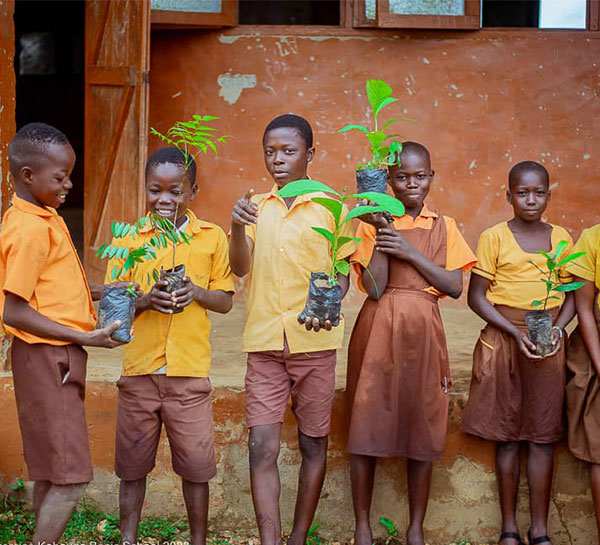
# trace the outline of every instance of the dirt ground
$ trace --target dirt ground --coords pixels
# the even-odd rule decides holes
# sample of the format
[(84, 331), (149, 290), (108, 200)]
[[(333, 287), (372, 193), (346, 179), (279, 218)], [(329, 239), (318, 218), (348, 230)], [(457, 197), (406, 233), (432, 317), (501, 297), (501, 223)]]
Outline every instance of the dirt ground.
[[(212, 355), (211, 380), (214, 386), (223, 386), (243, 389), (245, 367), (245, 356), (241, 350), (241, 340), (245, 319), (243, 302), (237, 302), (231, 312), (225, 315), (211, 313), (211, 337)], [(471, 369), (471, 358), (473, 347), (483, 323), (479, 318), (461, 303), (443, 300), (440, 306), (446, 331), (453, 378), (453, 392), (460, 393), (468, 391)], [(119, 377), (122, 358), (123, 349), (108, 350), (89, 348), (88, 380), (115, 380)], [(337, 378), (337, 387), (342, 389), (345, 385), (347, 354), (347, 346), (352, 326), (360, 308), (360, 304), (350, 304), (343, 309), (346, 320), (346, 330), (344, 346), (338, 353)]]

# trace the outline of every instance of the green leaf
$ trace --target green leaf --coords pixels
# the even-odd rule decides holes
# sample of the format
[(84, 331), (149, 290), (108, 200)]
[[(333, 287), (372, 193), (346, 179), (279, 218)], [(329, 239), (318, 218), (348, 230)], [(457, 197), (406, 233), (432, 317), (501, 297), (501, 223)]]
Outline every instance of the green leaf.
[(163, 233), (159, 233), (160, 241), (163, 247), (163, 248), (167, 248), (167, 243), (165, 235)]
[(352, 219), (368, 213), (380, 212), (384, 210), (383, 207), (379, 206), (364, 205), (362, 206), (357, 206), (351, 210), (349, 212), (342, 222), (342, 225), (348, 221)]
[(571, 282), (566, 284), (562, 284), (554, 288), (553, 291), (564, 292), (569, 292), (574, 291), (580, 288), (585, 285), (585, 282)]
[(338, 272), (346, 276), (349, 274), (350, 270), (350, 264), (345, 259), (335, 260), (335, 264), (334, 266), (337, 271)]
[(375, 117), (377, 117), (381, 110), (386, 106), (393, 103), (398, 101), (398, 99), (393, 97), (389, 97), (383, 101), (375, 112)]
[(160, 280), (160, 276), (158, 271), (155, 267), (152, 271), (152, 276), (155, 282), (157, 282)]
[(111, 222), (111, 230), (113, 237), (116, 237), (116, 229), (115, 231), (116, 226), (116, 222)]
[(334, 234), (330, 231), (326, 229), (312, 226), (311, 229), (320, 234), (324, 237), (333, 245), (334, 243)]
[(543, 302), (538, 300), (535, 300), (532, 302), (532, 306), (536, 307), (538, 306), (542, 306), (543, 304)]
[(379, 519), (380, 524), (384, 527), (388, 534), (392, 536), (398, 536), (398, 532), (395, 524), (391, 519), (384, 517), (383, 517)]
[(368, 134), (367, 133), (367, 138), (371, 144), (375, 147), (377, 147), (381, 145), (386, 138), (386, 134), (380, 131), (375, 131)]
[(405, 209), (401, 201), (392, 196), (385, 193), (371, 192), (364, 192), (359, 194), (351, 195), (351, 197), (368, 200), (376, 203), (384, 209), (394, 215), (399, 216), (404, 215)]
[(342, 247), (344, 245), (352, 241), (359, 242), (360, 242), (360, 238), (343, 236), (339, 236), (341, 237), (338, 237), (338, 249)]
[(110, 258), (108, 259), (113, 259), (117, 253), (119, 249), (119, 247), (117, 246), (113, 246), (108, 256)]
[(371, 79), (366, 82), (366, 91), (368, 100), (375, 115), (381, 108), (384, 101), (390, 97), (393, 91), (392, 89), (385, 81), (377, 79)]
[(318, 197), (313, 197), (312, 201), (324, 207), (329, 210), (332, 214), (335, 220), (336, 224), (338, 224), (340, 220), (343, 206), (341, 202), (335, 199)]
[(118, 267), (114, 266), (111, 272), (111, 280), (114, 282), (118, 274)]
[(368, 135), (369, 131), (366, 127), (356, 124), (350, 124), (336, 131), (337, 133), (341, 133), (346, 132), (350, 130), (358, 130)]
[(559, 262), (558, 261), (557, 266), (562, 266), (569, 262), (570, 262), (583, 256), (587, 253), (585, 252), (578, 252), (571, 254), (563, 259)]
[(406, 121), (417, 124), (416, 123), (416, 121), (410, 118), (404, 117), (397, 117), (399, 118), (394, 118), (387, 121), (383, 126), (381, 130), (383, 130), (383, 131), (392, 124), (397, 122), (400, 121)]
[(539, 250), (535, 253), (538, 253), (542, 255), (548, 260), (552, 260), (553, 258), (554, 257), (550, 254), (542, 250)]
[(105, 242), (104, 244), (102, 244), (98, 250), (95, 255), (95, 257), (97, 257), (103, 252), (107, 245)]
[(564, 251), (567, 247), (568, 246), (568, 242), (564, 240), (561, 240), (557, 245), (556, 249), (553, 255), (554, 261), (561, 256)]
[(341, 198), (340, 194), (325, 184), (316, 180), (310, 180), (307, 179), (303, 180), (299, 180), (288, 183), (277, 192), (283, 198), (302, 195), (314, 192), (323, 192), (333, 194)]
[(101, 259), (105, 259), (108, 256), (112, 249), (112, 245), (108, 244), (104, 250), (101, 256)]

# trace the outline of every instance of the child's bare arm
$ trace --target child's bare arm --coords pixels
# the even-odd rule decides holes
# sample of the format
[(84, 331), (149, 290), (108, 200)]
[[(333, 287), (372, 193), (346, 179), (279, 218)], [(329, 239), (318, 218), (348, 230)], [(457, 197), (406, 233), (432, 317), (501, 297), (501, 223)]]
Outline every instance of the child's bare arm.
[(252, 253), (254, 244), (251, 238), (246, 235), (244, 226), (256, 223), (258, 216), (257, 206), (250, 199), (253, 193), (252, 188), (241, 198), (237, 200), (232, 210), (231, 231), (229, 246), (229, 257), (231, 269), (236, 276), (241, 277), (245, 276), (250, 270)]
[(541, 359), (541, 356), (535, 355), (535, 345), (528, 338), (525, 333), (522, 332), (502, 315), (489, 301), (486, 297), (486, 293), (491, 281), (477, 274), (471, 274), (468, 292), (468, 305), (473, 311), (488, 323), (512, 336), (516, 341), (522, 353), (530, 359)]
[(112, 339), (111, 335), (122, 324), (119, 320), (107, 327), (89, 332), (79, 332), (59, 324), (39, 313), (28, 304), (26, 300), (14, 294), (7, 292), (3, 313), (4, 323), (17, 329), (30, 333), (39, 337), (87, 346), (94, 346), (112, 348), (124, 344)]
[(361, 277), (362, 283), (370, 299), (379, 300), (384, 292), (387, 285), (389, 269), (388, 254), (384, 252), (373, 251), (372, 256), (367, 268), (362, 269)]
[(584, 342), (593, 364), (596, 371), (600, 376), (600, 336), (594, 314), (594, 305), (596, 305), (596, 298), (594, 282), (580, 278), (576, 279), (585, 282), (583, 286), (575, 292), (575, 301), (579, 325)]
[(569, 323), (571, 322), (574, 317), (576, 312), (575, 301), (575, 297), (573, 292), (565, 292), (565, 298), (560, 310), (557, 318), (554, 325), (558, 327), (562, 330), (566, 328)]
[(462, 290), (462, 270), (459, 269), (450, 271), (433, 263), (423, 255), (407, 241), (403, 235), (392, 228), (387, 227), (378, 229), (376, 239), (375, 250), (406, 261), (413, 265), (426, 279), (434, 287), (439, 291), (451, 297), (456, 298), (460, 297)]

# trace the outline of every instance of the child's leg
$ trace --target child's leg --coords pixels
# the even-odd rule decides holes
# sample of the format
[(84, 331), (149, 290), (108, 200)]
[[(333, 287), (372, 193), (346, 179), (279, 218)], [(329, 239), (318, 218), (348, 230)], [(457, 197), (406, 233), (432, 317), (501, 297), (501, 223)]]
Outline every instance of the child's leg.
[(182, 479), (182, 489), (190, 526), (190, 541), (192, 545), (205, 545), (208, 516), (209, 500), (209, 482), (197, 483)]
[(33, 498), (33, 503), (34, 511), (36, 519), (39, 519), (39, 514), (40, 508), (46, 496), (52, 485), (50, 481), (34, 481)]
[(355, 530), (354, 539), (355, 545), (371, 545), (373, 542), (372, 533), (370, 525), (370, 513), (374, 482), (375, 472), (377, 457), (351, 454), (350, 458), (352, 495), (355, 520)]
[(431, 482), (432, 468), (432, 462), (428, 461), (420, 461), (412, 459), (407, 459), (407, 472), (409, 503), (409, 511), (410, 519), (407, 531), (407, 545), (424, 545), (423, 524), (427, 507)]
[(276, 545), (281, 544), (281, 525), (279, 508), (280, 482), (277, 463), (280, 447), (280, 439), (281, 423), (254, 426), (250, 428), (249, 439), (249, 456), (251, 487), (253, 502), (262, 545)]
[(49, 543), (59, 542), (60, 539), (75, 507), (82, 497), (87, 483), (63, 485), (50, 484), (45, 496), (39, 505), (36, 523), (36, 528), (33, 540), (34, 545)]
[(314, 516), (324, 481), (326, 468), (328, 437), (310, 437), (299, 430), (298, 433), (300, 450), (302, 458), (299, 474), (297, 498), (295, 508), (293, 529), (287, 543), (291, 545), (304, 545)]
[(591, 464), (591, 473), (592, 493), (593, 499), (596, 518), (598, 537), (597, 542), (600, 542), (600, 464)]
[[(496, 445), (496, 471), (499, 489), (501, 511), (502, 517), (502, 533), (509, 532), (519, 533), (516, 518), (516, 511), (520, 470), (520, 442), (498, 442)], [(499, 542), (499, 545), (517, 545), (517, 539), (508, 538)]]
[(146, 476), (135, 480), (121, 480), (120, 484), (119, 495), (120, 525), (121, 539), (122, 545), (133, 545), (137, 543), (137, 535), (146, 489)]
[(533, 539), (547, 534), (547, 523), (551, 490), (553, 469), (553, 444), (543, 444), (528, 442), (528, 449), (527, 472), (530, 494), (531, 525), (530, 530)]

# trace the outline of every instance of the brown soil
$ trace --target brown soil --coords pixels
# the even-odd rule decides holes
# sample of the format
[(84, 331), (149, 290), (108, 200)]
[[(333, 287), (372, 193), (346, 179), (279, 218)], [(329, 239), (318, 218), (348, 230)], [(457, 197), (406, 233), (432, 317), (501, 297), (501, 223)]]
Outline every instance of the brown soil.
[[(213, 357), (211, 371), (211, 380), (214, 386), (224, 386), (243, 389), (245, 367), (245, 356), (241, 350), (241, 340), (245, 319), (243, 301), (237, 301), (231, 313), (224, 315), (211, 313), (211, 344)], [(473, 347), (483, 323), (477, 316), (462, 304), (444, 300), (441, 304), (441, 310), (446, 332), (453, 376), (453, 392), (468, 392), (471, 369), (471, 359)], [(89, 348), (88, 380), (115, 380), (119, 377), (123, 352), (122, 348), (111, 350)], [(352, 327), (360, 307), (355, 304), (345, 306), (343, 311), (346, 319), (345, 346), (339, 351), (336, 378), (338, 388), (343, 388), (345, 384), (347, 345)]]

